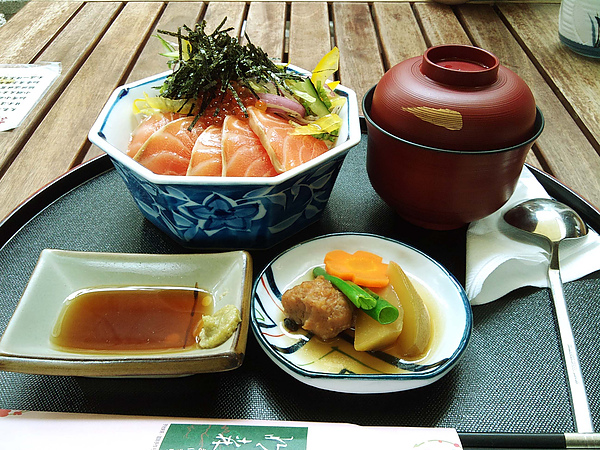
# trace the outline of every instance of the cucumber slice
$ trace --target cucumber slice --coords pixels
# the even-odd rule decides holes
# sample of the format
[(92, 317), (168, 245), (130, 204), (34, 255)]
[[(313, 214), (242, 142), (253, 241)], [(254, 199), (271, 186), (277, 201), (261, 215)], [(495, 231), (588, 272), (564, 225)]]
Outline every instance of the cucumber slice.
[(306, 78), (301, 81), (288, 81), (288, 85), (294, 94), (300, 101), (307, 111), (307, 114), (311, 115), (315, 115), (320, 117), (324, 115), (329, 114), (329, 110), (325, 104), (320, 98), (314, 86), (309, 78)]

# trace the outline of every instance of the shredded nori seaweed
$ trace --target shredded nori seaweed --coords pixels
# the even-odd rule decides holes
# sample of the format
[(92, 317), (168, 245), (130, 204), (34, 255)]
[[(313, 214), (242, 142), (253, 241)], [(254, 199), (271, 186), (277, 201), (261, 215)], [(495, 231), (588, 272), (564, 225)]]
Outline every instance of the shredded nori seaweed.
[[(285, 89), (284, 79), (302, 79), (299, 75), (289, 72), (274, 63), (262, 49), (252, 44), (246, 34), (247, 45), (242, 46), (237, 39), (228, 34), (233, 28), (222, 29), (227, 19), (226, 17), (210, 35), (205, 32), (206, 22), (196, 23), (194, 30), (185, 25), (179, 27), (177, 33), (158, 29), (158, 33), (178, 38), (179, 56), (169, 61), (169, 67), (173, 69), (173, 73), (167, 77), (160, 89), (159, 95), (171, 99), (185, 99), (189, 101), (200, 101), (199, 110), (194, 123), (212, 101), (218, 96), (224, 97), (228, 90), (245, 114), (246, 109), (238, 95), (235, 86), (244, 86), (256, 95), (249, 81), (259, 84), (273, 83), (278, 90)], [(185, 41), (189, 44), (189, 58), (184, 60), (183, 48)]]

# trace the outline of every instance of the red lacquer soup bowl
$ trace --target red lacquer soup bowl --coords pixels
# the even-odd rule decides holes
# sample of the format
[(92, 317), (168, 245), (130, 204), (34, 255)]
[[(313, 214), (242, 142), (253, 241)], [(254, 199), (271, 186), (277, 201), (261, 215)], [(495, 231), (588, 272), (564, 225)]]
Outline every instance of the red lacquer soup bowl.
[(537, 107), (533, 127), (528, 137), (518, 144), (500, 148), (464, 151), (438, 148), (409, 141), (386, 131), (374, 121), (371, 115), (374, 87), (368, 91), (363, 100), (363, 112), (366, 120), (368, 132), (367, 157), (367, 171), (373, 187), (380, 197), (404, 219), (421, 227), (440, 230), (455, 229), (493, 213), (507, 201), (515, 190), (527, 153), (543, 130), (544, 120), (541, 111)]

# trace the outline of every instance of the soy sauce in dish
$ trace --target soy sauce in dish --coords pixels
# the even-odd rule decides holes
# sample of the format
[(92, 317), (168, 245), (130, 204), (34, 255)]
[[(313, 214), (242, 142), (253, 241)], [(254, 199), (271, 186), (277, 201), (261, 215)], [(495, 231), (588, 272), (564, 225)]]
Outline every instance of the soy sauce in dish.
[(169, 351), (195, 348), (195, 331), (204, 314), (211, 314), (213, 309), (213, 299), (209, 293), (198, 288), (172, 287), (128, 286), (79, 290), (68, 297), (65, 302), (50, 340), (54, 345), (69, 350), (111, 352), (152, 351)]

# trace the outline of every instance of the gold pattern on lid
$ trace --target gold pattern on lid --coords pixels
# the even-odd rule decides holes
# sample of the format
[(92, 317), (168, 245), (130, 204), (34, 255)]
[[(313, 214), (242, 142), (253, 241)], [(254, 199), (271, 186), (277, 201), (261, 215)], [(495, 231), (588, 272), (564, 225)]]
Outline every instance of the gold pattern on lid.
[(438, 109), (436, 108), (426, 107), (402, 107), (403, 110), (412, 114), (422, 120), (437, 126), (440, 126), (453, 131), (457, 131), (461, 130), (463, 126), (463, 122), (461, 113), (454, 110), (443, 108)]

